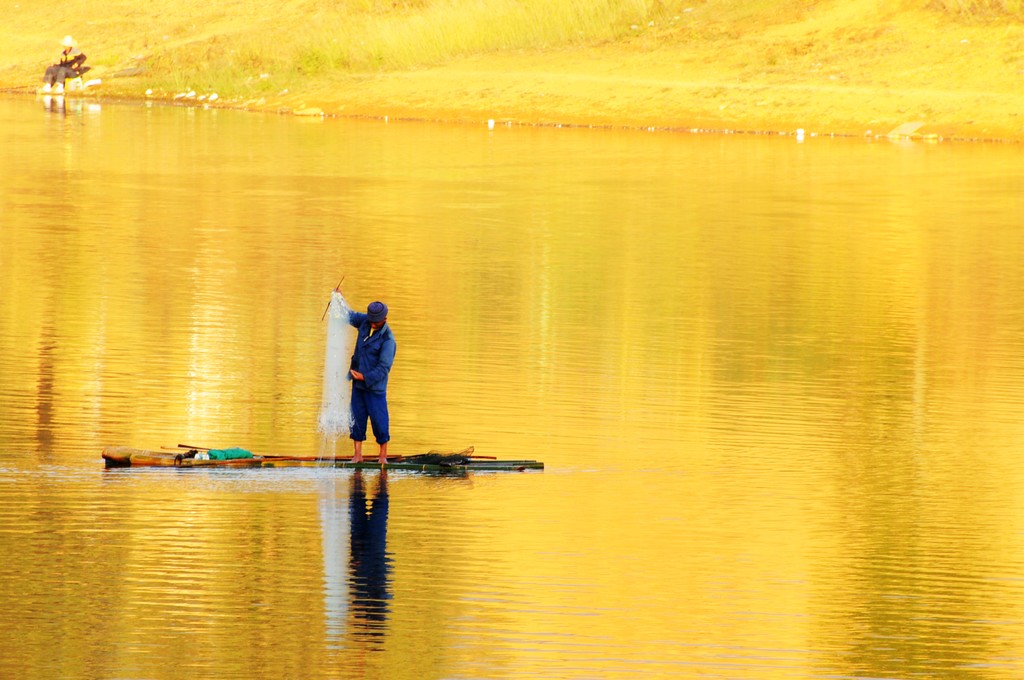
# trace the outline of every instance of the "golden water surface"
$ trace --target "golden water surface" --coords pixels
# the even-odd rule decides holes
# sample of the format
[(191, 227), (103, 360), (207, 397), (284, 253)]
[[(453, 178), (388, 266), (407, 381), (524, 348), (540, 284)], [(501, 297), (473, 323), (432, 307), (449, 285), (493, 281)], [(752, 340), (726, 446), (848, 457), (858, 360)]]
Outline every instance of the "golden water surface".
[[(1016, 146), (897, 143), (857, 139), (686, 135), (605, 130), (462, 127), (290, 118), (198, 109), (16, 99), (0, 101), (0, 621), (0, 677), (23, 678), (945, 678), (1015, 679), (1024, 675), (1024, 153)], [(544, 460), (544, 472), (434, 476), (319, 470), (103, 470), (102, 446), (242, 446), (256, 451), (316, 455), (325, 345), (324, 306), (342, 275), (345, 295), (357, 308), (384, 299), (399, 348), (390, 386), (393, 454), (475, 446), (479, 455)]]

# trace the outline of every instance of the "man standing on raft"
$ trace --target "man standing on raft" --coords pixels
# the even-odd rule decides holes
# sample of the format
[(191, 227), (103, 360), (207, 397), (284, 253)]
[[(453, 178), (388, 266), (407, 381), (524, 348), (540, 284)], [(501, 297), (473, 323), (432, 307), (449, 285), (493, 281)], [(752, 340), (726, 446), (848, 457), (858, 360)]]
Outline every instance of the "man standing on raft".
[(357, 329), (356, 343), (350, 366), (350, 378), (353, 382), (351, 400), (352, 425), (350, 435), (354, 443), (353, 462), (363, 462), (362, 445), (366, 438), (367, 418), (370, 422), (375, 438), (380, 447), (378, 463), (387, 463), (387, 446), (390, 439), (389, 418), (386, 394), (388, 378), (396, 353), (396, 342), (387, 321), (388, 309), (384, 303), (376, 301), (370, 303), (365, 314), (348, 309), (348, 323)]

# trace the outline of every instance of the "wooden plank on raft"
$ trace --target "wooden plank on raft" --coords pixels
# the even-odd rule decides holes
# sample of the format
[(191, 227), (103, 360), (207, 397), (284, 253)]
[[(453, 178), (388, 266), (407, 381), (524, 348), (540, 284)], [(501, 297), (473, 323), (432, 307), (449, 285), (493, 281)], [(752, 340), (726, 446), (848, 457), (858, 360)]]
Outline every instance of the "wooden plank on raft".
[[(294, 456), (279, 454), (256, 454), (251, 458), (240, 458), (224, 460), (201, 459), (186, 455), (189, 450), (209, 450), (202, 447), (181, 447), (185, 450), (157, 451), (118, 446), (104, 448), (101, 454), (107, 468), (132, 467), (210, 468), (248, 468), (300, 466), (305, 467), (325, 466), (346, 469), (381, 469), (432, 472), (461, 471), (511, 471), (544, 469), (544, 463), (534, 460), (497, 460), (496, 458), (472, 455), (472, 446), (456, 454), (435, 452), (410, 456), (391, 456), (387, 464), (382, 465), (371, 457), (357, 464), (347, 457), (331, 460), (308, 456)], [(452, 457), (451, 461), (439, 460), (439, 457)]]

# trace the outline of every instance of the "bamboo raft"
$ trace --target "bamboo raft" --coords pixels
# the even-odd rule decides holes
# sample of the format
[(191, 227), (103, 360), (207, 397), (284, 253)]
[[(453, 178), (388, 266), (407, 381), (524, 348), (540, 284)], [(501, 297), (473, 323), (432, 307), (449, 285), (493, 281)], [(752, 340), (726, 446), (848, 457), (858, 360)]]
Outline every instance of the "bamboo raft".
[(362, 462), (356, 463), (347, 458), (322, 460), (316, 457), (261, 454), (254, 454), (250, 457), (221, 460), (196, 458), (197, 448), (183, 448), (178, 450), (160, 451), (117, 446), (103, 448), (102, 455), (106, 468), (147, 467), (165, 467), (182, 469), (203, 468), (317, 467), (322, 466), (352, 469), (378, 469), (429, 472), (508, 471), (541, 470), (545, 467), (542, 462), (534, 460), (498, 460), (472, 455), (472, 447), (461, 452), (449, 454), (428, 453), (409, 456), (390, 456), (387, 464), (382, 464), (368, 457)]

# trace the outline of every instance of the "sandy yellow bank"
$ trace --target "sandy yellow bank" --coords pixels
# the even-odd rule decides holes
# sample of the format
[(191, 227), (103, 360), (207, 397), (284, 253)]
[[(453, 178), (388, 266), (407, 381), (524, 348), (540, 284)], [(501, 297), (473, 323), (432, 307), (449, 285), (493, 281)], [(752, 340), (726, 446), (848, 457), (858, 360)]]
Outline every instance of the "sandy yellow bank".
[(103, 82), (82, 94), (103, 98), (145, 98), (277, 112), (435, 120), (470, 123), (587, 125), (684, 130), (721, 130), (882, 136), (896, 129), (931, 138), (1018, 141), (1024, 139), (1024, 24), (998, 2), (975, 2), (972, 11), (948, 9), (939, 2), (776, 2), (607, 0), (592, 3), (491, 0), (408, 0), (401, 2), (354, 0), (341, 7), (321, 0), (229, 0), (219, 3), (168, 0), (95, 6), (82, 0), (67, 0), (60, 14), (71, 18), (54, 26), (51, 10), (36, 3), (20, 3), (0, 31), (0, 87), (9, 92), (32, 93), (59, 52), (61, 39), (70, 33), (89, 56), (90, 77)]

